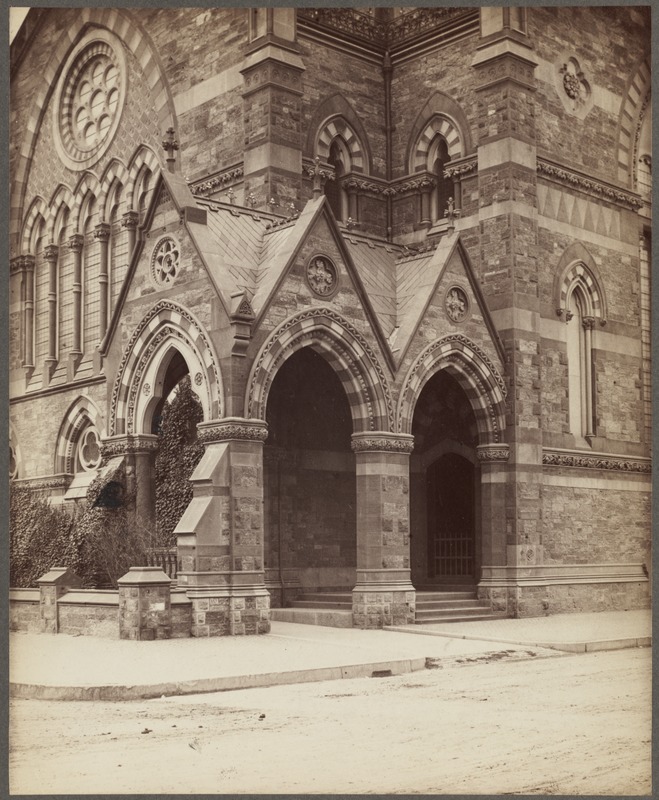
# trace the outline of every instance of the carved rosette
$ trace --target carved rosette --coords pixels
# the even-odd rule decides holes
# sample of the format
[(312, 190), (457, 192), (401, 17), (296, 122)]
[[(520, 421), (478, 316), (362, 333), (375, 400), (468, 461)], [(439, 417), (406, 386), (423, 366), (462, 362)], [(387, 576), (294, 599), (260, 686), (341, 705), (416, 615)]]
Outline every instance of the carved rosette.
[(487, 463), (498, 462), (507, 462), (509, 459), (509, 446), (506, 444), (496, 443), (498, 444), (487, 444), (477, 446), (477, 456), (479, 461)]
[(243, 440), (264, 442), (268, 435), (267, 425), (263, 420), (228, 417), (222, 420), (215, 420), (199, 423), (197, 427), (198, 431), (197, 440), (205, 444), (234, 440)]
[(387, 452), (408, 454), (413, 451), (414, 443), (414, 436), (407, 434), (395, 434), (379, 431), (373, 432), (363, 432), (352, 434), (351, 448), (355, 453), (364, 452)]
[(306, 272), (307, 281), (312, 291), (317, 295), (321, 297), (326, 298), (334, 294), (338, 286), (338, 273), (336, 267), (329, 257), (322, 255), (315, 255), (309, 261)]
[(445, 297), (445, 307), (447, 315), (453, 322), (458, 323), (465, 321), (469, 315), (469, 300), (465, 291), (460, 286), (450, 286)]

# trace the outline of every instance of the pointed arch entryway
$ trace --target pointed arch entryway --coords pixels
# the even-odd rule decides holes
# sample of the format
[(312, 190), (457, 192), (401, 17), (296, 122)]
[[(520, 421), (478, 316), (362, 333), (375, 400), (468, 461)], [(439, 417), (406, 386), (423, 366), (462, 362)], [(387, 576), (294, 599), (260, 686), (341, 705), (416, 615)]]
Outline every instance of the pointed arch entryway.
[(410, 459), (410, 500), (412, 581), (416, 588), (443, 588), (474, 587), (480, 579), (481, 566), (489, 561), (491, 533), (488, 526), (483, 495), (487, 490), (480, 460), (484, 448), (490, 453), (493, 446), (501, 446), (505, 424), (505, 384), (496, 366), (479, 346), (465, 337), (456, 335), (446, 337), (428, 346), (416, 359), (405, 379), (398, 406), (398, 421), (401, 431), (414, 435), (414, 450)]

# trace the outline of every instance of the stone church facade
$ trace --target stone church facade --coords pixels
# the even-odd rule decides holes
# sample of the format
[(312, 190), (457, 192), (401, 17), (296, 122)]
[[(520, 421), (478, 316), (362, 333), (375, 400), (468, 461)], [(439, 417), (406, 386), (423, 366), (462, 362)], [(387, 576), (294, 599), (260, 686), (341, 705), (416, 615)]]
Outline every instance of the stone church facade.
[(650, 533), (650, 19), (648, 7), (571, 8), (295, 9), (32, 9), (11, 49), (10, 478), (64, 505), (80, 501), (93, 476), (125, 466), (142, 517), (153, 517), (154, 420), (174, 385), (187, 374), (204, 411), (198, 434), (206, 450), (192, 477), (195, 496), (177, 526), (178, 583), (192, 600), (194, 636), (268, 632), (271, 611), (305, 591), (350, 591), (354, 625), (367, 628), (414, 621), (417, 590), (469, 587), (507, 616), (643, 607), (649, 603)]

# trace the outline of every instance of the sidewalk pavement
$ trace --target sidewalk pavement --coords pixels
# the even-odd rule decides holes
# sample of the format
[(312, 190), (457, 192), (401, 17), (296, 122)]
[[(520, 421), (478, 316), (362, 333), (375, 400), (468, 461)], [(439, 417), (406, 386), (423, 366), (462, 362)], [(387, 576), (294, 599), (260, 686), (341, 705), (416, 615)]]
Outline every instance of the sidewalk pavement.
[(650, 645), (650, 610), (563, 615), (554, 617), (405, 627), (395, 630), (340, 629), (273, 621), (271, 634), (258, 636), (160, 640), (145, 642), (64, 635), (16, 633), (10, 635), (10, 695), (15, 697), (61, 700), (127, 700), (336, 679), (401, 674), (426, 668), (503, 658), (514, 660), (565, 656), (560, 650), (582, 651), (605, 648), (604, 641), (614, 648)]

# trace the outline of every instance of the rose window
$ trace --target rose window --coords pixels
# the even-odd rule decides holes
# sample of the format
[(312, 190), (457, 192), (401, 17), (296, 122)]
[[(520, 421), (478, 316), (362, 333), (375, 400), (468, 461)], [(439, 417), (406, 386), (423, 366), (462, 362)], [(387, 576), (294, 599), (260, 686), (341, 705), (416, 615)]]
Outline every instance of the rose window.
[(73, 135), (77, 145), (82, 149), (92, 148), (103, 141), (109, 130), (119, 102), (119, 73), (117, 67), (107, 55), (101, 54), (89, 62), (78, 80), (74, 93)]
[(320, 296), (326, 297), (332, 294), (336, 288), (338, 281), (336, 268), (329, 258), (322, 256), (315, 256), (310, 262), (307, 268), (307, 278), (309, 285), (313, 292)]
[(161, 286), (165, 286), (171, 284), (176, 276), (179, 268), (180, 258), (180, 252), (179, 245), (171, 238), (167, 237), (159, 242), (154, 251), (152, 262), (153, 276), (157, 284)]
[(101, 460), (101, 454), (100, 441), (98, 432), (95, 428), (90, 427), (81, 435), (78, 445), (78, 461), (82, 470), (88, 472), (96, 469), (100, 466)]
[(58, 86), (54, 105), (55, 121), (55, 146), (60, 159), (69, 169), (80, 170), (89, 167), (102, 156), (110, 145), (117, 130), (126, 95), (127, 81), (127, 70), (122, 43), (108, 31), (96, 30), (84, 38), (71, 54), (63, 71), (63, 76)]

